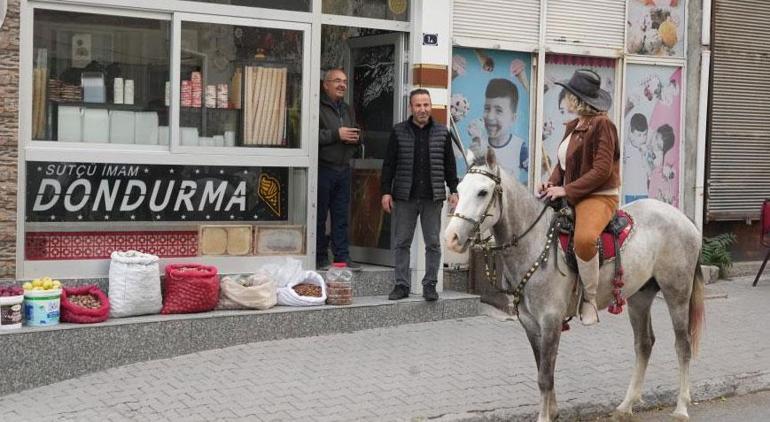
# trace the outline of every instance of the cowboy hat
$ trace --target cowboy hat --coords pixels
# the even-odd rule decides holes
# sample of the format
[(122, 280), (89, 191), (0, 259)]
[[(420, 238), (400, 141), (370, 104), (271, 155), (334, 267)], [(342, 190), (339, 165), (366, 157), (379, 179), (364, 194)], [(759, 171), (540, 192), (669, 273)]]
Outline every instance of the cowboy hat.
[(608, 111), (612, 103), (612, 99), (610, 93), (601, 88), (601, 78), (597, 73), (589, 69), (579, 69), (574, 72), (571, 79), (562, 81), (556, 83), (564, 88), (584, 102), (596, 109), (603, 112)]

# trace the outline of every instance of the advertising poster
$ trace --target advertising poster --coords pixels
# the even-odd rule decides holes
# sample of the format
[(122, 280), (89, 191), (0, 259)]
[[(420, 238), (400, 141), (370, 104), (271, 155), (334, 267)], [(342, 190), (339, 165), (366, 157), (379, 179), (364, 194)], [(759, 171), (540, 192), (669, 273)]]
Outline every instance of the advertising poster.
[(629, 0), (628, 12), (627, 51), (631, 54), (654, 56), (671, 56), (682, 57), (684, 52), (684, 34), (685, 26), (684, 11), (685, 0)]
[[(547, 180), (557, 162), (557, 152), (558, 146), (565, 137), (565, 123), (578, 117), (567, 110), (565, 97), (566, 91), (554, 82), (569, 80), (576, 69), (591, 69), (601, 77), (601, 87), (615, 97), (615, 59), (564, 55), (547, 55), (545, 71), (545, 92), (543, 100), (543, 134), (541, 172), (541, 180)], [(612, 118), (618, 102), (613, 98), (613, 103), (608, 115)]]
[(626, 87), (627, 93), (623, 121), (624, 129), (622, 174), (622, 185), (623, 203), (628, 203), (641, 198), (654, 198), (679, 207), (679, 162), (681, 139), (681, 97), (682, 69), (677, 67), (642, 65), (628, 65)]
[[(458, 134), (465, 148), (469, 148), (472, 143), (479, 143), (483, 148), (492, 147), (502, 167), (523, 184), (527, 185), (529, 170), (530, 96), (532, 63), (531, 54), (515, 52), (466, 48), (454, 48), (452, 62), (452, 86), (450, 104), (451, 116), (458, 130)], [(458, 157), (458, 173), (461, 177), (466, 171), (464, 159)]]

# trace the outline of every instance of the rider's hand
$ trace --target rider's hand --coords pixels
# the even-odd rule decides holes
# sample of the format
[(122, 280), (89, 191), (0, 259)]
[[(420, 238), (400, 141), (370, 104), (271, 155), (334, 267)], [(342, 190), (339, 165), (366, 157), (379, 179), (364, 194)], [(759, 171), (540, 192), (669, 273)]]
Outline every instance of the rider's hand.
[(566, 191), (564, 187), (560, 186), (551, 186), (546, 189), (544, 196), (552, 201), (562, 197), (566, 197)]
[(391, 213), (392, 209), (392, 197), (390, 194), (386, 194), (382, 196), (381, 203), (383, 210), (387, 213)]
[(552, 186), (554, 186), (549, 182), (543, 182), (545, 183), (541, 183), (537, 190), (537, 194), (538, 198), (542, 198), (545, 193), (546, 190)]

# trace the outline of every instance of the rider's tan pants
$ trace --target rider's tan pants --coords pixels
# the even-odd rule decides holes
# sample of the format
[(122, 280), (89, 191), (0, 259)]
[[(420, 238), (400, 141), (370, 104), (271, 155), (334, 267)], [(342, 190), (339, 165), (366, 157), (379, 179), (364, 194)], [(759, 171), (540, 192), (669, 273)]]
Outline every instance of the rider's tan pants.
[(600, 235), (611, 219), (618, 207), (618, 197), (615, 195), (590, 195), (579, 202), (575, 207), (575, 228), (574, 247), (576, 255), (583, 261), (588, 261), (592, 259), (597, 252), (597, 241)]

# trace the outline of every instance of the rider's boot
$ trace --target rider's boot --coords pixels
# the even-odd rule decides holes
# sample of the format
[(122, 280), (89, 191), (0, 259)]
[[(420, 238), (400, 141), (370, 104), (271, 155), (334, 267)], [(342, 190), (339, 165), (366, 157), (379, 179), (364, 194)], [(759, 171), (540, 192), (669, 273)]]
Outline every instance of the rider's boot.
[(599, 322), (596, 298), (597, 290), (599, 282), (599, 254), (597, 253), (588, 261), (583, 261), (580, 257), (576, 257), (577, 259), (579, 273), (584, 289), (583, 301), (580, 308), (580, 318), (583, 325), (593, 325)]

